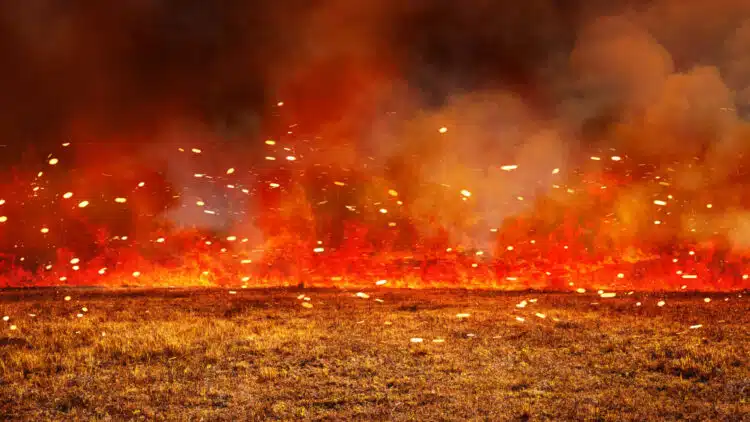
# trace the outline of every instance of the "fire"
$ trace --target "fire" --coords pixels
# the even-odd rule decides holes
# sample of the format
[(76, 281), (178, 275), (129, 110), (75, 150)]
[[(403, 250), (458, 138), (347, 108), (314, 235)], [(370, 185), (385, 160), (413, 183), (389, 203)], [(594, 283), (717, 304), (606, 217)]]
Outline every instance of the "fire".
[[(275, 139), (252, 140), (259, 153), (246, 161), (201, 141), (203, 149), (185, 147), (179, 155), (179, 176), (167, 177), (157, 163), (148, 165), (126, 156), (122, 162), (99, 164), (99, 156), (84, 165), (66, 155), (88, 146), (76, 143), (63, 152), (58, 144), (25, 172), (17, 172), (0, 191), (0, 253), (0, 286), (32, 283), (36, 285), (83, 284), (168, 286), (211, 285), (238, 287), (293, 285), (357, 288), (452, 287), (507, 289), (552, 289), (581, 294), (600, 291), (596, 300), (617, 297), (626, 289), (689, 290), (735, 290), (750, 286), (748, 273), (750, 218), (740, 205), (741, 185), (722, 197), (720, 187), (682, 186), (700, 178), (692, 173), (696, 160), (662, 162), (631, 153), (624, 148), (585, 151), (568, 161), (508, 156), (488, 157), (485, 168), (463, 168), (459, 165), (425, 163), (414, 153), (401, 163), (355, 154), (339, 160), (340, 145), (311, 136), (297, 139), (286, 124)], [(437, 137), (432, 124), (426, 127), (429, 143), (460, 144), (462, 136)], [(518, 302), (517, 309), (534, 308), (531, 299)]]

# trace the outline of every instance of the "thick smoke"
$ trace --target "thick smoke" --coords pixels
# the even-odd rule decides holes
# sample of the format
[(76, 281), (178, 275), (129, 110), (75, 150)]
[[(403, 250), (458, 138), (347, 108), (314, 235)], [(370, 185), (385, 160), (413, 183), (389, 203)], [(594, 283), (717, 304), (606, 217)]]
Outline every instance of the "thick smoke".
[[(0, 51), (5, 63), (0, 70), (0, 130), (8, 163), (30, 144), (41, 150), (68, 138), (78, 142), (141, 142), (148, 157), (153, 150), (174, 151), (175, 144), (200, 143), (206, 151), (222, 151), (231, 158), (200, 164), (208, 172), (241, 163), (257, 164), (264, 135), (295, 123), (295, 136), (320, 143), (320, 160), (352, 167), (371, 159), (384, 181), (404, 192), (414, 216), (431, 215), (454, 231), (454, 237), (481, 242), (487, 228), (500, 226), (506, 217), (533, 209), (535, 199), (549, 196), (551, 187), (591, 155), (618, 155), (668, 173), (676, 194), (697, 202), (711, 199), (739, 212), (746, 209), (740, 178), (749, 143), (746, 119), (750, 108), (750, 3), (741, 0), (569, 1), (343, 1), (166, 1), (131, 0), (112, 3), (42, 0), (30, 2), (7, 2), (0, 6)], [(639, 179), (622, 192), (617, 211), (628, 227), (643, 231), (651, 218), (630, 203), (646, 203), (658, 194)], [(189, 185), (196, 164), (162, 153), (171, 183)], [(705, 232), (728, 231), (748, 226), (742, 218), (715, 217)], [(467, 205), (458, 194), (463, 188), (475, 194)], [(204, 218), (177, 211), (178, 221)], [(189, 128), (190, 134), (175, 138), (175, 127)], [(512, 173), (498, 167), (519, 165)], [(700, 216), (694, 213), (682, 228)], [(192, 191), (194, 197), (213, 193)], [(283, 100), (284, 110), (272, 106)]]

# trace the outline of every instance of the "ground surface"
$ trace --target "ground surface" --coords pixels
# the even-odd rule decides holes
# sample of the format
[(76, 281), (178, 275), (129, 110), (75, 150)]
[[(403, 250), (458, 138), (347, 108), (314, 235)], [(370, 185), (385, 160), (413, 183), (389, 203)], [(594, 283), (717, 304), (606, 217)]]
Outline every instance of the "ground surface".
[(352, 291), (290, 290), (177, 290), (111, 291), (50, 289), (0, 292), (0, 316), (10, 317), (0, 324), (0, 419), (21, 420), (154, 420), (358, 419), (363, 420), (674, 420), (750, 420), (750, 371), (748, 363), (750, 304), (745, 294), (640, 294), (604, 299), (592, 294), (506, 293), (454, 291), (368, 291), (369, 298), (356, 297)]

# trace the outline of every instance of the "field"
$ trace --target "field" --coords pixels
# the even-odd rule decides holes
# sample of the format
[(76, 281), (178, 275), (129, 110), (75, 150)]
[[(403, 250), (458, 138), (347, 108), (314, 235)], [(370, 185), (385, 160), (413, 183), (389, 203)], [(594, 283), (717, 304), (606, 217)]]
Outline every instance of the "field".
[(442, 290), (371, 290), (357, 296), (355, 291), (295, 289), (242, 290), (208, 289), (125, 290), (75, 289), (38, 289), (0, 291), (0, 316), (10, 317), (0, 324), (0, 420), (257, 420), (261, 419), (352, 420), (750, 420), (749, 307), (747, 296), (740, 294), (618, 293), (617, 298), (601, 298), (595, 294)]

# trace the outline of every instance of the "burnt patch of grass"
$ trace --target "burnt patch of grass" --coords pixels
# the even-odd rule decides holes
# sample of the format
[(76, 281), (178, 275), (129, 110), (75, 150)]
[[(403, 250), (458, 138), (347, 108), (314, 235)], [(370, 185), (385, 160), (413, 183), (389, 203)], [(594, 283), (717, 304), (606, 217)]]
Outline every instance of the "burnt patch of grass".
[(54, 400), (54, 409), (59, 412), (64, 413), (68, 413), (75, 409), (80, 408), (85, 408), (87, 404), (83, 395), (73, 392), (67, 393), (62, 396)]
[(28, 348), (32, 348), (32, 345), (26, 340), (21, 338), (5, 337), (0, 337), (0, 347), (11, 347)]

